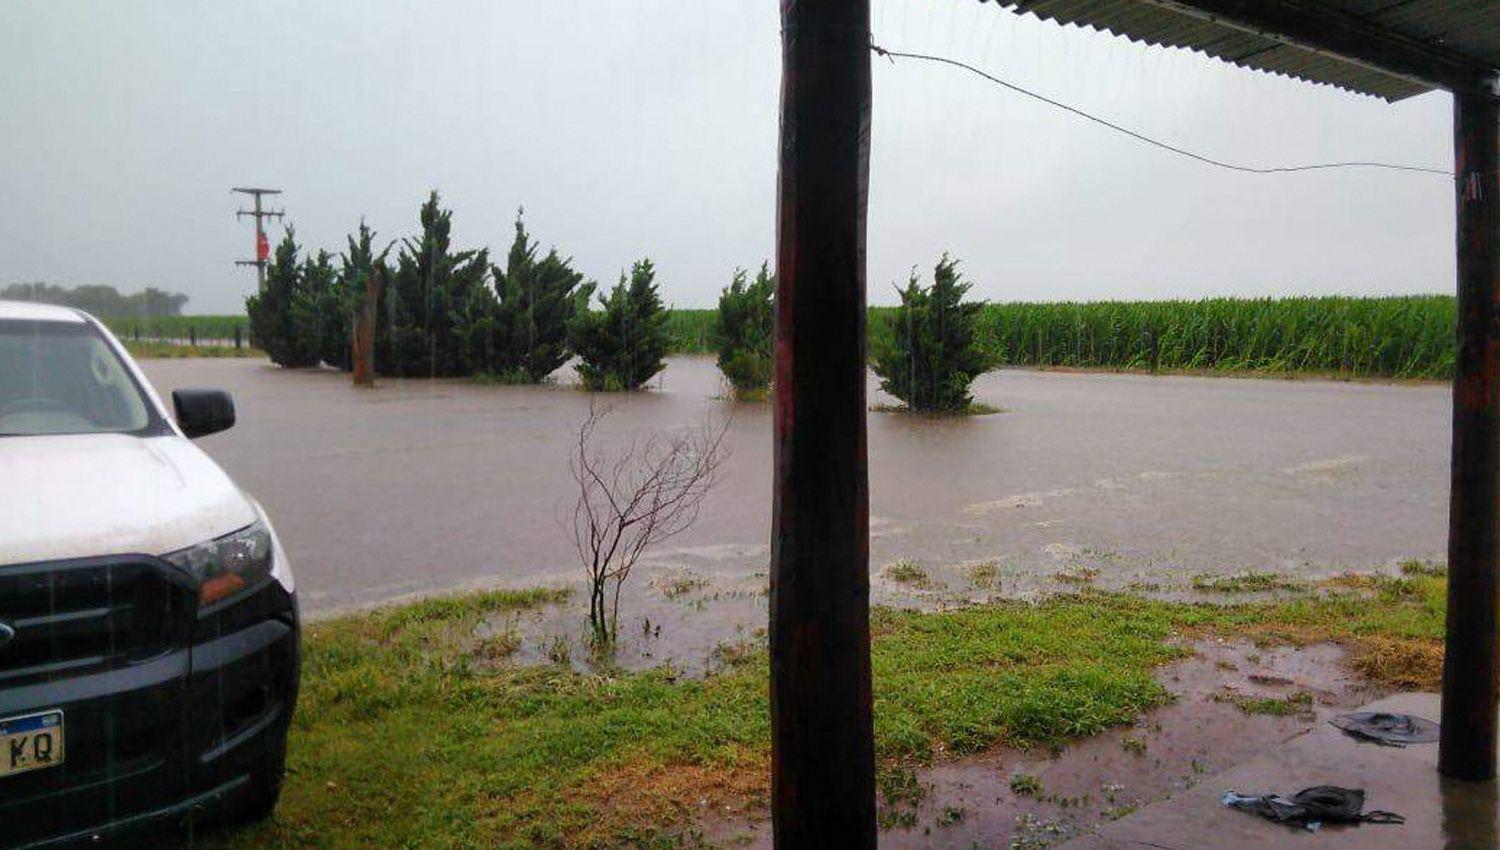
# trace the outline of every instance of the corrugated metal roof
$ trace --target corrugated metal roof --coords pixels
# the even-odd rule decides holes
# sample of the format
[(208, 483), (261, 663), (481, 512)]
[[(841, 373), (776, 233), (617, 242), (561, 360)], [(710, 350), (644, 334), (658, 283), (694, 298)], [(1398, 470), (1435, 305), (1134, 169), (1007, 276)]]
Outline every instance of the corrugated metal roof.
[[(1145, 44), (1190, 49), (1237, 65), (1380, 97), (1394, 101), (1438, 88), (1437, 83), (1379, 69), (1283, 41), (1158, 0), (995, 0), (997, 5), (1048, 20), (1107, 31)], [(1495, 0), (1319, 0), (1300, 4), (1357, 20), (1363, 24), (1488, 69), (1500, 68), (1500, 3)]]

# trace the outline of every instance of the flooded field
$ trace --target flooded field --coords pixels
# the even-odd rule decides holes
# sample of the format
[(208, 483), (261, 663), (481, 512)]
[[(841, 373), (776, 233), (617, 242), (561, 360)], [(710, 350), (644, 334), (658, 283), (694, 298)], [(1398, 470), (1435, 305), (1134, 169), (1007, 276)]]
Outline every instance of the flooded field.
[[(925, 419), (871, 411), (869, 421), (873, 566), (877, 602), (935, 604), (991, 595), (1022, 595), (1084, 583), (1190, 595), (1194, 576), (1255, 570), (1302, 576), (1384, 567), (1406, 558), (1441, 558), (1445, 547), (1449, 390), (1441, 386), (1001, 371), (980, 378), (974, 395), (1004, 412), (961, 419)], [(575, 496), (566, 464), (574, 433), (588, 411), (590, 396), (570, 387), (499, 387), (463, 381), (383, 380), (375, 391), (355, 392), (344, 375), (328, 371), (282, 371), (261, 360), (146, 360), (145, 371), (163, 394), (177, 387), (220, 387), (233, 391), (240, 411), (237, 427), (200, 444), (268, 507), (297, 571), (304, 610), (315, 616), (416, 593), (484, 584), (530, 585), (576, 581), (581, 573), (559, 515)], [(634, 583), (645, 615), (680, 621), (687, 633), (706, 600), (738, 599), (740, 616), (755, 620), (768, 563), (771, 443), (769, 405), (725, 403), (712, 359), (676, 358), (650, 393), (600, 397), (614, 408), (606, 432), (613, 440), (699, 424), (707, 416), (733, 415), (724, 480), (706, 501), (697, 525), (653, 554)], [(711, 644), (680, 647), (695, 656)]]

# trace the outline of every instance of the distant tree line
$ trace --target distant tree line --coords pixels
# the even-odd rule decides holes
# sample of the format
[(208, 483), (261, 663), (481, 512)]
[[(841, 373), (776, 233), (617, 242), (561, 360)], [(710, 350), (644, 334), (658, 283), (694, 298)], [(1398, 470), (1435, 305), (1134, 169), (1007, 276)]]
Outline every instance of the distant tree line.
[(107, 285), (85, 285), (68, 287), (40, 282), (10, 284), (0, 290), (0, 300), (14, 300), (51, 304), (76, 308), (100, 317), (155, 317), (180, 315), (189, 299), (187, 295), (167, 292), (150, 286), (138, 292), (123, 295), (115, 287)]
[(664, 368), (668, 342), (665, 312), (650, 259), (643, 258), (591, 307), (590, 300), (598, 288), (553, 247), (543, 254), (519, 215), (504, 267), (491, 263), (488, 249), (457, 250), (451, 241), (452, 215), (433, 191), (419, 210), (419, 231), (412, 236), (379, 248), (375, 233), (362, 223), (341, 255), (304, 252), (290, 226), (268, 263), (265, 285), (246, 300), (252, 339), (278, 364), (292, 368), (326, 364), (347, 370), (352, 366), (351, 335), (355, 310), (363, 303), (371, 275), (377, 278), (375, 361), (377, 373), (389, 376), (478, 376), (509, 383), (541, 382), (576, 354), (580, 360), (576, 368), (585, 385), (595, 389), (638, 389)]

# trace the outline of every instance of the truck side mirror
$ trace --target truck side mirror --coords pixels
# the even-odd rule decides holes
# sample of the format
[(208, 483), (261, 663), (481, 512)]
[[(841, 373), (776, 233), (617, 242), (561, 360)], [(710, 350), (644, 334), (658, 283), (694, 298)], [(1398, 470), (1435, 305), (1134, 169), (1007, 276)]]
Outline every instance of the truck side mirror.
[(236, 420), (235, 407), (232, 397), (227, 391), (215, 389), (179, 389), (172, 392), (177, 423), (187, 437), (194, 438), (223, 431), (233, 426)]

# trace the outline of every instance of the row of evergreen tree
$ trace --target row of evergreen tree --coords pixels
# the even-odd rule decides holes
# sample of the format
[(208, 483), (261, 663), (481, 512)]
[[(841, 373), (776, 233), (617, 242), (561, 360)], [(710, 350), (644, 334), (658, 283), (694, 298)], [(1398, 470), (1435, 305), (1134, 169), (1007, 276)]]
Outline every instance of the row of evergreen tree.
[[(293, 368), (325, 364), (350, 370), (352, 321), (373, 275), (377, 277), (375, 360), (379, 374), (399, 376), (486, 376), (508, 383), (539, 383), (577, 354), (577, 370), (585, 387), (604, 390), (637, 390), (663, 369), (668, 346), (667, 318), (649, 258), (639, 260), (590, 308), (597, 287), (554, 248), (542, 255), (519, 214), (504, 267), (490, 262), (488, 249), (458, 251), (451, 244), (452, 215), (434, 191), (420, 209), (420, 233), (377, 250), (374, 233), (363, 223), (337, 259), (327, 251), (303, 254), (290, 227), (269, 261), (265, 285), (246, 301), (252, 338), (276, 363)], [(964, 300), (970, 286), (957, 271), (958, 262), (945, 255), (935, 265), (932, 286), (923, 287), (915, 273), (899, 292), (901, 303), (871, 335), (871, 365), (886, 390), (917, 411), (963, 411), (971, 408), (970, 383), (992, 365), (978, 344), (977, 321), (983, 303)], [(752, 281), (742, 268), (721, 293), (714, 330), (718, 366), (736, 395), (749, 398), (764, 392), (772, 380), (775, 279), (764, 263)]]
[(590, 299), (598, 287), (553, 248), (543, 255), (519, 216), (504, 267), (491, 263), (488, 249), (456, 250), (451, 242), (452, 216), (434, 191), (420, 209), (420, 233), (379, 249), (375, 233), (362, 223), (338, 258), (326, 251), (303, 252), (290, 226), (269, 260), (264, 287), (246, 300), (252, 340), (282, 367), (308, 367), (324, 363), (347, 371), (352, 365), (351, 337), (354, 313), (363, 302), (371, 276), (377, 277), (375, 367), (381, 375), (446, 377), (480, 375), (515, 383), (540, 382), (576, 354), (579, 374), (587, 386), (598, 389), (637, 389), (662, 370), (667, 349), (666, 314), (650, 259), (639, 260), (591, 310)]
[[(931, 286), (923, 286), (914, 269), (906, 285), (897, 289), (901, 304), (883, 317), (870, 334), (870, 367), (881, 380), (881, 388), (902, 401), (912, 411), (936, 413), (963, 413), (978, 410), (969, 390), (975, 378), (994, 366), (979, 342), (978, 324), (983, 302), (965, 300), (972, 285), (962, 279), (957, 261), (944, 254), (935, 265)], [(739, 269), (720, 296), (714, 334), (719, 368), (738, 396), (752, 396), (763, 392), (772, 381), (775, 281), (764, 264), (753, 282)]]

